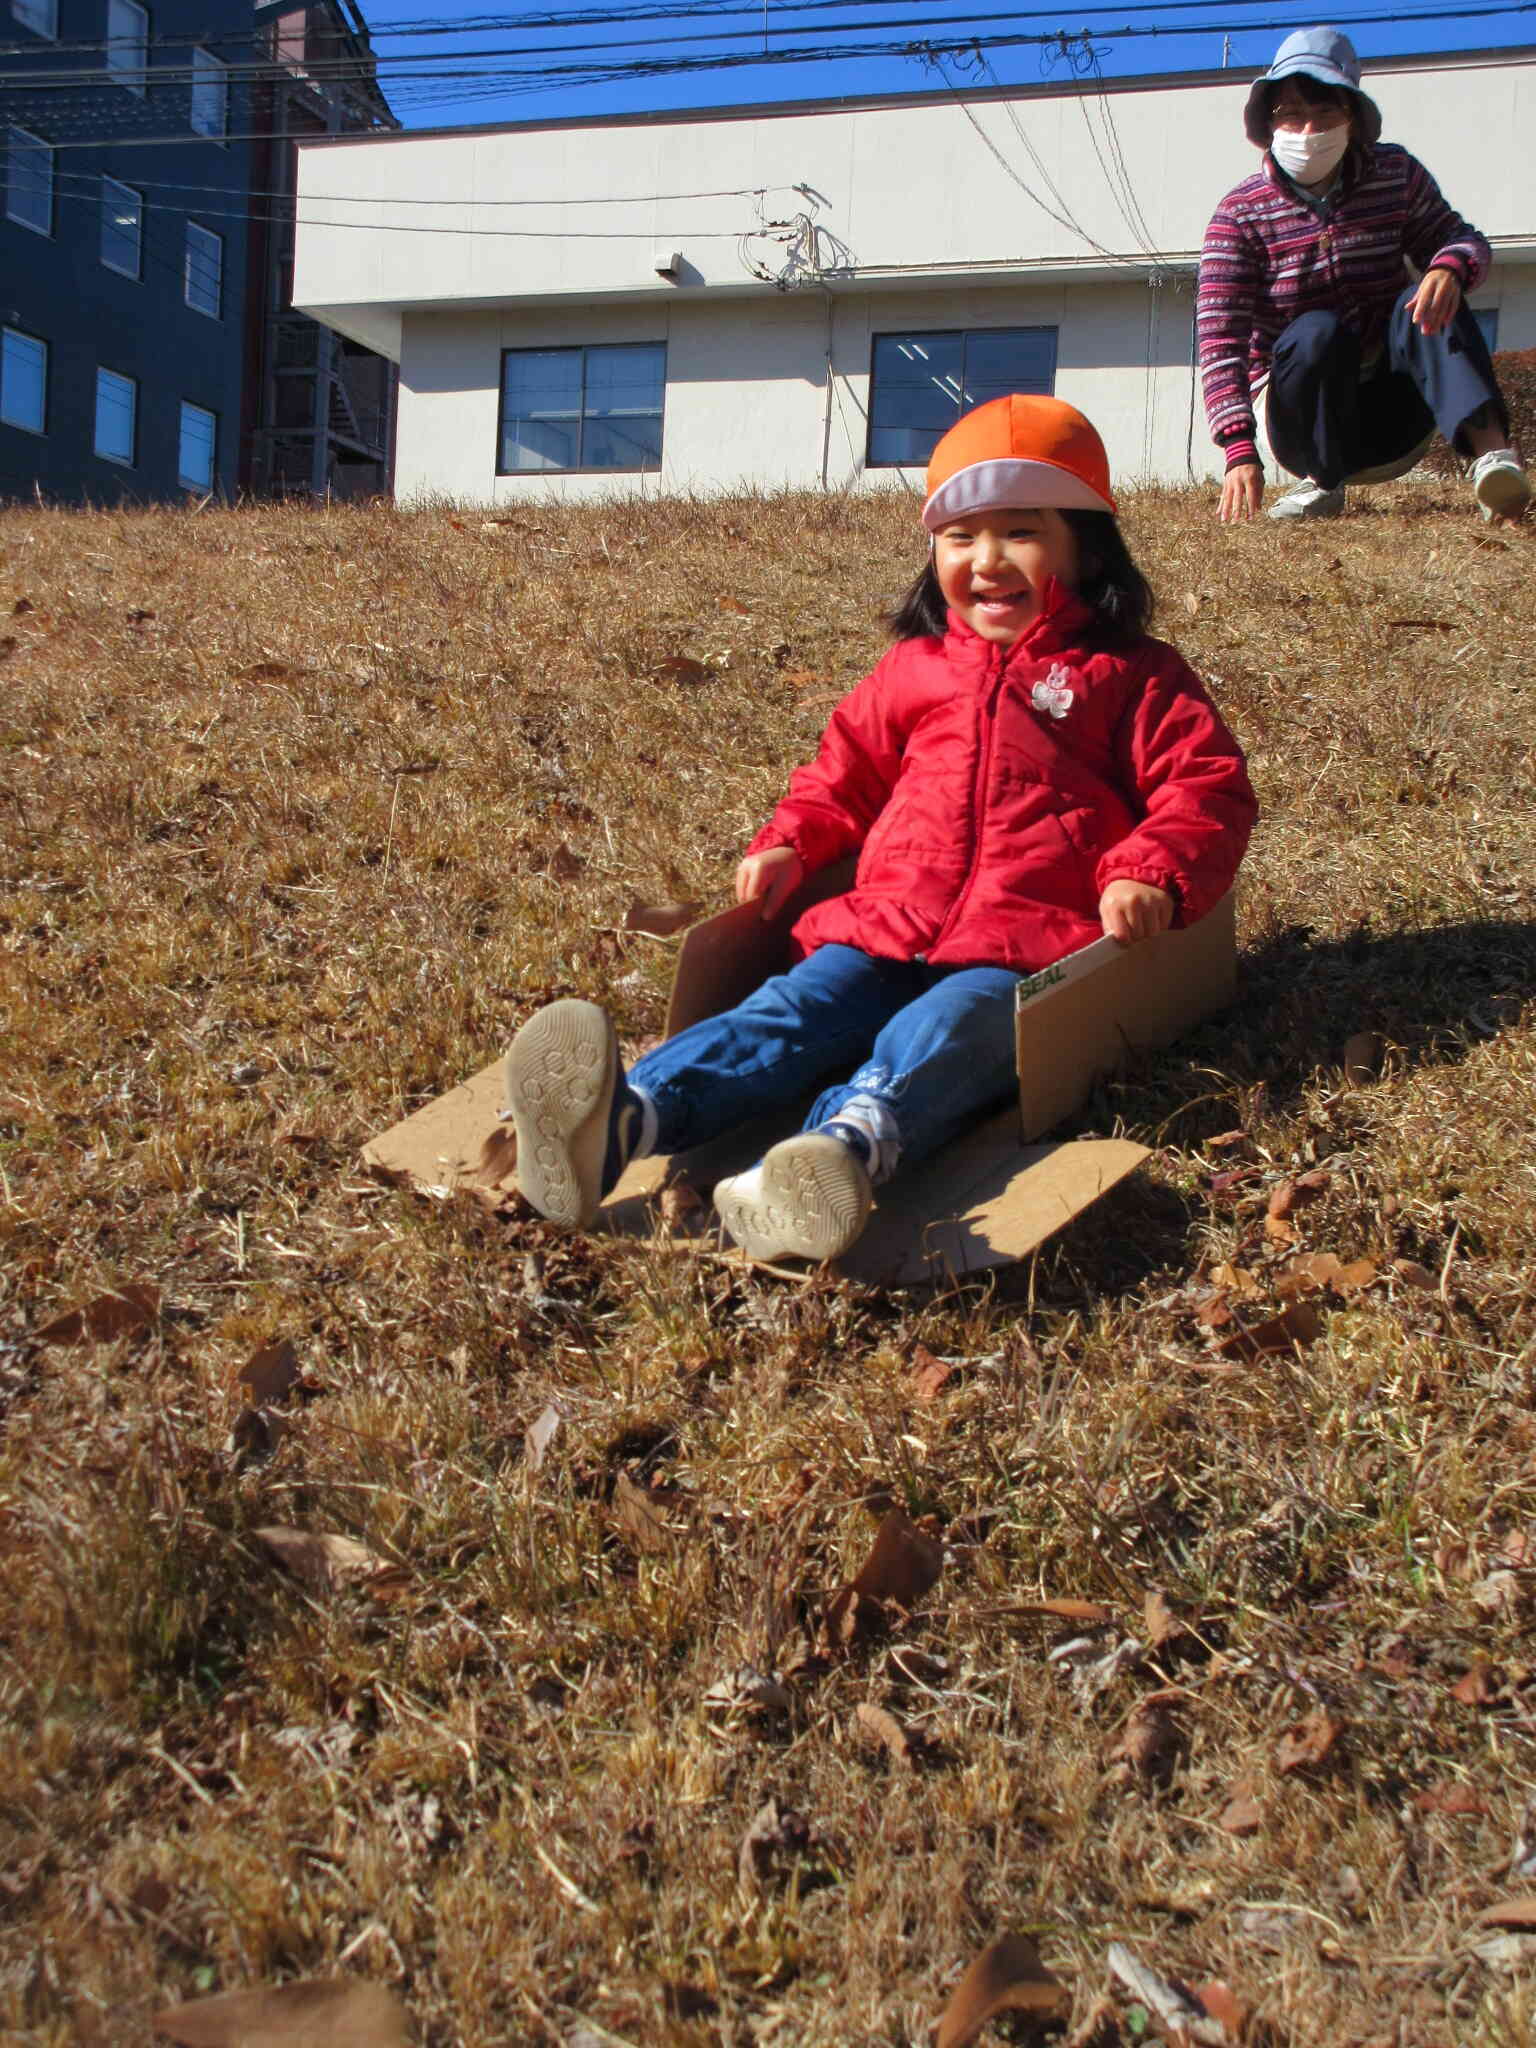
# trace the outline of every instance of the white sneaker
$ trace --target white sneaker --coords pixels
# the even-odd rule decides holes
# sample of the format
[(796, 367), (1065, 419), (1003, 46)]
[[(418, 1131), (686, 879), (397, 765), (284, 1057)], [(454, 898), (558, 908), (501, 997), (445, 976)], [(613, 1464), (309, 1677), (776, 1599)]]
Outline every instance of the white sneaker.
[(755, 1167), (717, 1183), (714, 1194), (715, 1207), (728, 1234), (752, 1258), (771, 1262), (787, 1255), (820, 1262), (839, 1256), (859, 1238), (873, 1203), (870, 1177), (851, 1149), (834, 1138), (812, 1132), (799, 1134), (772, 1147)]
[(1267, 516), (1272, 519), (1323, 518), (1337, 516), (1345, 510), (1345, 490), (1342, 485), (1329, 489), (1307, 479), (1268, 508)]
[(539, 1214), (565, 1226), (585, 1228), (595, 1219), (609, 1178), (609, 1154), (615, 1149), (612, 1125), (619, 1078), (618, 1046), (612, 1024), (599, 1005), (565, 998), (542, 1008), (516, 1033), (505, 1059), (505, 1089), (516, 1132), (518, 1188)]
[(1471, 472), (1473, 494), (1485, 522), (1500, 518), (1517, 519), (1523, 515), (1532, 498), (1532, 486), (1528, 475), (1512, 449), (1490, 450), (1475, 459)]

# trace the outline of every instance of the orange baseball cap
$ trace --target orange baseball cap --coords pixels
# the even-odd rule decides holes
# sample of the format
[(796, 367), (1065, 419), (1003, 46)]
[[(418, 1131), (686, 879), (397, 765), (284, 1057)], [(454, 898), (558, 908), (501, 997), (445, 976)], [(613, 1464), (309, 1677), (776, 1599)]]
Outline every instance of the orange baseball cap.
[(930, 534), (959, 518), (1009, 507), (1055, 507), (1115, 512), (1107, 458), (1099, 433), (1077, 409), (1049, 395), (1012, 394), (986, 402), (963, 416), (937, 443), (928, 466), (922, 520)]

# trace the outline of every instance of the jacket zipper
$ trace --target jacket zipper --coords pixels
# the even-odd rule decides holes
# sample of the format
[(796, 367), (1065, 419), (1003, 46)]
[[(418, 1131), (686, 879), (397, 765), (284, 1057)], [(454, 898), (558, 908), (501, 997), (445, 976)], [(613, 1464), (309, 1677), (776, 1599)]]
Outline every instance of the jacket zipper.
[(1013, 647), (998, 646), (982, 712), (982, 734), (973, 786), (969, 849), (966, 874), (949, 913), (930, 944), (929, 956), (944, 942), (960, 916), (977, 877), (983, 836), (982, 823), (985, 792), (989, 786), (991, 761), (996, 723), (996, 708), (1003, 684), (1007, 658)]

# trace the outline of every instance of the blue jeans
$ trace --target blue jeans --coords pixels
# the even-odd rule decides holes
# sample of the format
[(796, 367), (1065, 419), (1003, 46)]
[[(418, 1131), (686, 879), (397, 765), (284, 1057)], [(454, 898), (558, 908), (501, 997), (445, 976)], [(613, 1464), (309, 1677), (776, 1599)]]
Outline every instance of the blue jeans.
[(806, 1119), (807, 1130), (828, 1122), (855, 1096), (872, 1097), (888, 1109), (897, 1129), (902, 1160), (908, 1165), (930, 1153), (1016, 1090), (1014, 1003), (1018, 974), (996, 967), (949, 968), (879, 959), (840, 944), (821, 946), (785, 974), (771, 978), (738, 1007), (688, 1028), (639, 1060), (627, 1078), (654, 1101), (658, 1114), (657, 1151), (674, 1152), (702, 1144), (762, 1114), (794, 1106), (815, 1085), (840, 1072), (848, 1077), (825, 1087)]

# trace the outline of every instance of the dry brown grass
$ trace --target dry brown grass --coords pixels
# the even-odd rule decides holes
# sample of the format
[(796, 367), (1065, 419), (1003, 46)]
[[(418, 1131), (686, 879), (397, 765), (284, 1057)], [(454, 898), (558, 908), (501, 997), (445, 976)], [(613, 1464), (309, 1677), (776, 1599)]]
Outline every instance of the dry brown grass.
[[(916, 559), (906, 502), (782, 499), (480, 516), (380, 509), (0, 515), (0, 1004), (0, 1520), (2, 2029), (7, 2040), (136, 2044), (160, 2005), (207, 1990), (347, 1969), (396, 1985), (428, 2043), (921, 2043), (967, 1956), (1005, 1928), (1033, 1930), (1085, 2016), (1116, 1938), (1166, 1974), (1229, 1979), (1271, 2043), (1523, 2048), (1536, 2034), (1521, 1938), (1474, 1929), (1477, 1910), (1527, 1886), (1510, 1864), (1534, 1776), (1529, 1618), (1536, 1544), (1531, 1113), (1536, 1093), (1536, 533), (1485, 534), (1456, 485), (1407, 483), (1321, 529), (1218, 532), (1203, 498), (1146, 493), (1128, 511), (1171, 632), (1204, 669), (1249, 748), (1266, 813), (1247, 874), (1244, 995), (1232, 1017), (1101, 1094), (1086, 1121), (1157, 1143), (1156, 1164), (996, 1288), (891, 1298), (745, 1279), (698, 1248), (573, 1240), (374, 1186), (354, 1163), (362, 1139), (485, 1061), (552, 989), (608, 1000), (632, 1043), (659, 1027), (668, 950), (612, 931), (631, 894), (719, 898), (741, 845), (880, 641), (876, 607)], [(826, 1594), (852, 1574), (892, 1499), (946, 1535), (944, 1577), (892, 1640), (822, 1664), (804, 1654)], [(1297, 1248), (1374, 1262), (1375, 1284), (1326, 1304), (1309, 1348), (1234, 1365), (1195, 1315), (1224, 1261), (1245, 1269), (1264, 1307)], [(1005, 1610), (1047, 1596), (1104, 1601), (1134, 1644), (1154, 1587), (1196, 1621), (1200, 1640), (1138, 1654), (1090, 1701), (1049, 1655), (1071, 1628)], [(390, 1597), (312, 1593), (272, 1565), (252, 1532), (273, 1523), (348, 1533), (409, 1572)], [(272, 1455), (229, 1449), (238, 1370), (259, 1343), (288, 1337), (305, 1372)], [(151, 1327), (96, 1346), (39, 1343), (49, 1317), (129, 1281), (161, 1291)], [(738, 1844), (771, 1794), (806, 1817), (810, 1851), (755, 1894), (737, 1888)], [(708, 1716), (705, 1691), (742, 1662), (785, 1677), (790, 1711), (757, 1724)], [(1112, 1758), (1136, 1702), (1176, 1685), (1169, 1782)], [(609, 1506), (621, 1470), (675, 1489), (666, 1534), (638, 1553)], [(865, 1701), (934, 1737), (934, 1759), (904, 1771), (855, 1740)], [(1287, 1247), (1264, 1235), (1270, 1188), (1313, 1167), (1328, 1177)], [(1281, 1774), (1282, 1733), (1320, 1706), (1346, 1725), (1322, 1764)], [(1346, 1088), (1340, 1048), (1362, 1028), (1387, 1041), (1379, 1076)], [(911, 1390), (915, 1348), (968, 1361), (930, 1406)], [(567, 1418), (535, 1474), (523, 1430), (556, 1397)], [(1245, 1777), (1262, 1816), (1242, 1838), (1217, 1819)], [(1486, 1662), (1485, 1705), (1454, 1690)]]

